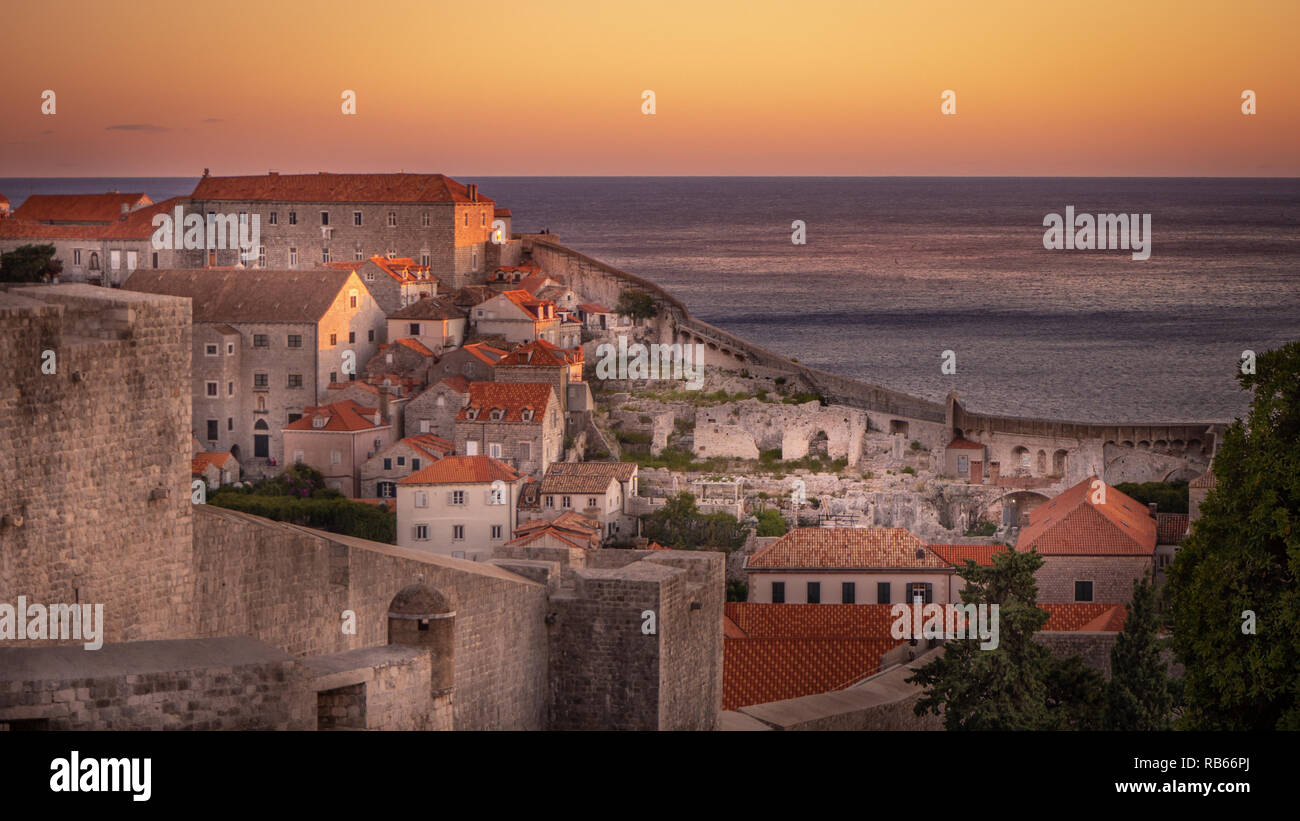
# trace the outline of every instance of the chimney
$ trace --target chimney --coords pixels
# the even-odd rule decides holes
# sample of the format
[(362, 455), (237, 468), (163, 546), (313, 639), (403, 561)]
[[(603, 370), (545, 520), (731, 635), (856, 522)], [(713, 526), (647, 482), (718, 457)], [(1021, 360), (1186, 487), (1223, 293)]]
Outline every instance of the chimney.
[(1150, 515), (1153, 519), (1157, 517), (1157, 504), (1159, 503), (1153, 502), (1148, 503), (1148, 507)]
[(469, 198), (471, 202), (478, 202), (477, 188), (477, 184), (468, 184), (467, 189), (468, 198)]
[(206, 178), (209, 176), (209, 168), (205, 167), (203, 171), (203, 177)]
[(380, 420), (379, 424), (389, 421), (390, 408), (389, 403), (389, 394), (387, 386), (380, 386), (379, 390), (380, 406), (379, 410)]

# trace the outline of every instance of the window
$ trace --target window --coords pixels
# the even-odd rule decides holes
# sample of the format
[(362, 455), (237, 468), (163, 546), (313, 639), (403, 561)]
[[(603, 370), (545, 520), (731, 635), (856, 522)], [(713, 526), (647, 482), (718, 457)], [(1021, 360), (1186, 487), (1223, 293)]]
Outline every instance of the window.
[(597, 498), (593, 497), (588, 497), (588, 503), (587, 508), (593, 508), (597, 507), (597, 502), (598, 502)]
[(265, 334), (253, 334), (253, 347), (258, 348), (264, 348), (269, 347), (269, 335)]
[(227, 355), (234, 355), (234, 343), (227, 343)]
[(430, 420), (426, 419), (421, 419), (419, 425), (420, 433), (430, 433)]
[(323, 226), (328, 226), (330, 223), (329, 216), (329, 212), (325, 210), (320, 212), (321, 222), (319, 223)]
[(337, 383), (337, 371), (330, 371), (330, 383)]
[(387, 217), (387, 222), (389, 227), (397, 227), (397, 214), (393, 211), (389, 211)]
[(423, 491), (417, 491), (415, 494), (415, 507), (420, 508), (424, 508), (428, 507), (428, 503), (427, 492)]
[(349, 293), (349, 307), (354, 309), (358, 307), (358, 292), (355, 290), (351, 290)]
[(304, 452), (300, 449), (294, 450), (294, 463), (302, 463), (304, 460)]
[[(354, 221), (354, 225), (359, 227), (363, 225), (362, 212), (360, 211), (354, 211), (353, 214)], [(327, 222), (323, 222), (322, 224), (327, 224)]]
[(453, 540), (464, 540), (464, 525), (453, 525), (452, 530), (452, 536)]
[(215, 398), (215, 397), (219, 396), (219, 384), (215, 381), (206, 381), (206, 396)]
[(330, 250), (327, 246), (322, 248), (322, 262), (327, 263), (331, 261), (330, 254)]
[(206, 424), (207, 430), (207, 439), (211, 441), (216, 441), (219, 437), (219, 420), (213, 419), (209, 419)]
[(290, 334), (287, 338), (287, 348), (302, 348), (302, 336), (297, 334)]
[(392, 470), (392, 458), (383, 458), (383, 469), (386, 471)]
[(455, 490), (451, 492), (451, 504), (456, 505), (465, 505), (465, 491), (461, 490)]
[(297, 216), (296, 211), (289, 211), (289, 225), (297, 225)]
[(227, 424), (227, 431), (233, 431), (233, 417), (228, 417)]
[[(354, 250), (354, 261), (362, 261), (364, 258), (364, 253), (359, 243), (358, 243)], [(374, 282), (374, 272), (367, 272), (365, 276), (367, 282)]]
[(111, 269), (116, 270), (120, 270), (121, 260), (120, 251), (114, 250), (110, 251)]
[(278, 212), (273, 211), (268, 213), (268, 225), (278, 225)]
[(74, 249), (74, 265), (79, 266), (81, 265), (81, 249)]
[(814, 604), (820, 603), (820, 582), (807, 582), (807, 603)]
[(266, 246), (259, 246), (258, 255), (258, 268), (266, 268)]
[(924, 604), (932, 603), (933, 583), (914, 582), (909, 585), (908, 603), (914, 602), (917, 598), (921, 598)]
[(228, 381), (227, 385), (228, 389), (227, 396), (233, 396), (234, 392), (234, 381)]
[(523, 461), (527, 461), (531, 459), (531, 442), (518, 442), (517, 452), (518, 458)]
[(426, 211), (422, 213), (422, 226), (426, 227), (430, 226), (430, 212)]
[(562, 496), (561, 501), (561, 507), (566, 508), (570, 508), (572, 505), (570, 496)]
[(420, 258), (420, 264), (423, 266), (430, 266), (431, 262), (431, 255), (427, 251), (421, 253)]
[(553, 508), (554, 506), (554, 496), (549, 495), (545, 497), (545, 506)]
[(159, 266), (159, 256), (158, 252), (152, 252), (152, 267), (156, 270)]
[(205, 347), (205, 355), (208, 356), (215, 357), (219, 355), (219, 348), (217, 344), (207, 344)]
[(771, 599), (773, 603), (785, 603), (785, 582), (773, 582)]
[(472, 270), (477, 271), (478, 269), (478, 262), (477, 247), (472, 250)]
[(350, 330), (349, 335), (349, 342), (350, 344), (355, 343), (355, 332)]
[(302, 414), (298, 413), (289, 413), (287, 416), (287, 420), (288, 424), (292, 424), (302, 418)]
[(368, 332), (368, 341), (373, 342), (374, 340), (374, 329), (370, 329)]
[(287, 388), (301, 388), (303, 385), (303, 379), (301, 374), (292, 373), (288, 374)]
[(478, 442), (471, 440), (466, 442), (466, 454), (464, 455), (471, 456), (478, 455)]
[(397, 464), (400, 468), (405, 466), (405, 456), (397, 456)]
[(420, 323), (409, 323), (409, 332), (408, 332), (410, 336), (418, 336), (420, 332)]
[(336, 450), (332, 450), (330, 454), (330, 464), (336, 465), (341, 463), (341, 452)]
[(421, 459), (414, 457), (412, 459), (412, 471), (418, 471), (421, 466)]
[(337, 334), (332, 332), (329, 336), (329, 343), (332, 347), (337, 345)]
[(289, 265), (293, 267), (297, 266), (298, 262), (298, 251), (296, 247), (291, 247), (289, 250)]
[(392, 482), (380, 482), (376, 484), (379, 498), (395, 498), (396, 494), (396, 483)]
[(467, 227), (469, 223), (469, 213), (466, 211), (463, 216), (463, 224)]
[(254, 373), (254, 382), (253, 384), (254, 388), (265, 388), (269, 387), (269, 379), (267, 373)]
[(479, 215), (481, 216), (481, 221), (480, 223), (481, 227), (486, 227), (486, 214), (487, 213), (483, 212)]
[(1075, 581), (1075, 602), (1089, 602), (1093, 601), (1093, 581)]
[(842, 592), (841, 603), (846, 604), (856, 604), (856, 586), (855, 582), (842, 582)]
[(429, 536), (429, 529), (427, 524), (417, 524), (414, 528), (414, 538), (417, 540), (428, 540)]
[(502, 454), (501, 443), (489, 443), (488, 448), (490, 457), (500, 459)]
[(491, 525), (491, 539), (496, 540), (500, 540), (502, 537), (502, 525)]

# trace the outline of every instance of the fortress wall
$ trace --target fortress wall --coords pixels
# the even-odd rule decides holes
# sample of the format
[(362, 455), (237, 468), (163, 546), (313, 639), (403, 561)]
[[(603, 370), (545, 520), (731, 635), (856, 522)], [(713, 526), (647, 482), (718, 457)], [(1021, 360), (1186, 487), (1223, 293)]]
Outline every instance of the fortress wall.
[[(396, 593), (409, 585), (423, 582), (448, 597), (456, 611), (455, 687), (454, 718), (456, 729), (540, 729), (544, 726), (547, 671), (546, 588), (491, 565), (458, 560), (281, 523), (209, 506), (195, 507), (196, 629), (197, 636), (251, 635), (297, 657), (329, 654), (387, 643), (387, 610)], [(351, 609), (356, 614), (356, 636), (342, 633), (342, 613)]]
[[(192, 583), (190, 576), (191, 316), (189, 300), (134, 293), (79, 284), (15, 287), (0, 293), (0, 515), (13, 517), (0, 528), (0, 600), (14, 605), (21, 593), (31, 603), (103, 603), (107, 643), (154, 639), (189, 634)], [(54, 374), (42, 373), (44, 350), (54, 351)]]

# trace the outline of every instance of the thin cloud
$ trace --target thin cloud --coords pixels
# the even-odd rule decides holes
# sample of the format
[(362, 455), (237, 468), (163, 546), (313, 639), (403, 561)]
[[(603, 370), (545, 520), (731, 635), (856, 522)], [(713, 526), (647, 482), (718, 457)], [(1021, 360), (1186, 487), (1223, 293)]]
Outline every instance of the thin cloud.
[(159, 132), (165, 132), (171, 130), (165, 127), (151, 124), (121, 124), (108, 126), (105, 130), (133, 131), (154, 133)]

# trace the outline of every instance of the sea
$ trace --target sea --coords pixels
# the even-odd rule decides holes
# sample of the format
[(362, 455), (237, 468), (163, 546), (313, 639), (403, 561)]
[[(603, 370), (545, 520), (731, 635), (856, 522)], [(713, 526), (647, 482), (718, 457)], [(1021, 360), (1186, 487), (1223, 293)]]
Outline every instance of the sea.
[[(1243, 414), (1250, 400), (1237, 381), (1246, 350), (1257, 354), (1300, 338), (1300, 179), (1148, 178), (751, 178), (719, 177), (524, 178), (455, 176), (512, 211), (514, 231), (550, 230), (567, 246), (658, 283), (682, 299), (695, 316), (808, 365), (938, 401), (954, 390), (972, 411), (1119, 423), (1227, 421)], [(1044, 218), (1072, 206), (1075, 214), (1150, 214), (1151, 257), (1138, 261), (1129, 250), (1050, 250), (1044, 247)], [(156, 200), (191, 192), (194, 178), (0, 179), (0, 190), (17, 206), (29, 193), (143, 191)], [(796, 220), (803, 224), (805, 244), (793, 243)]]

